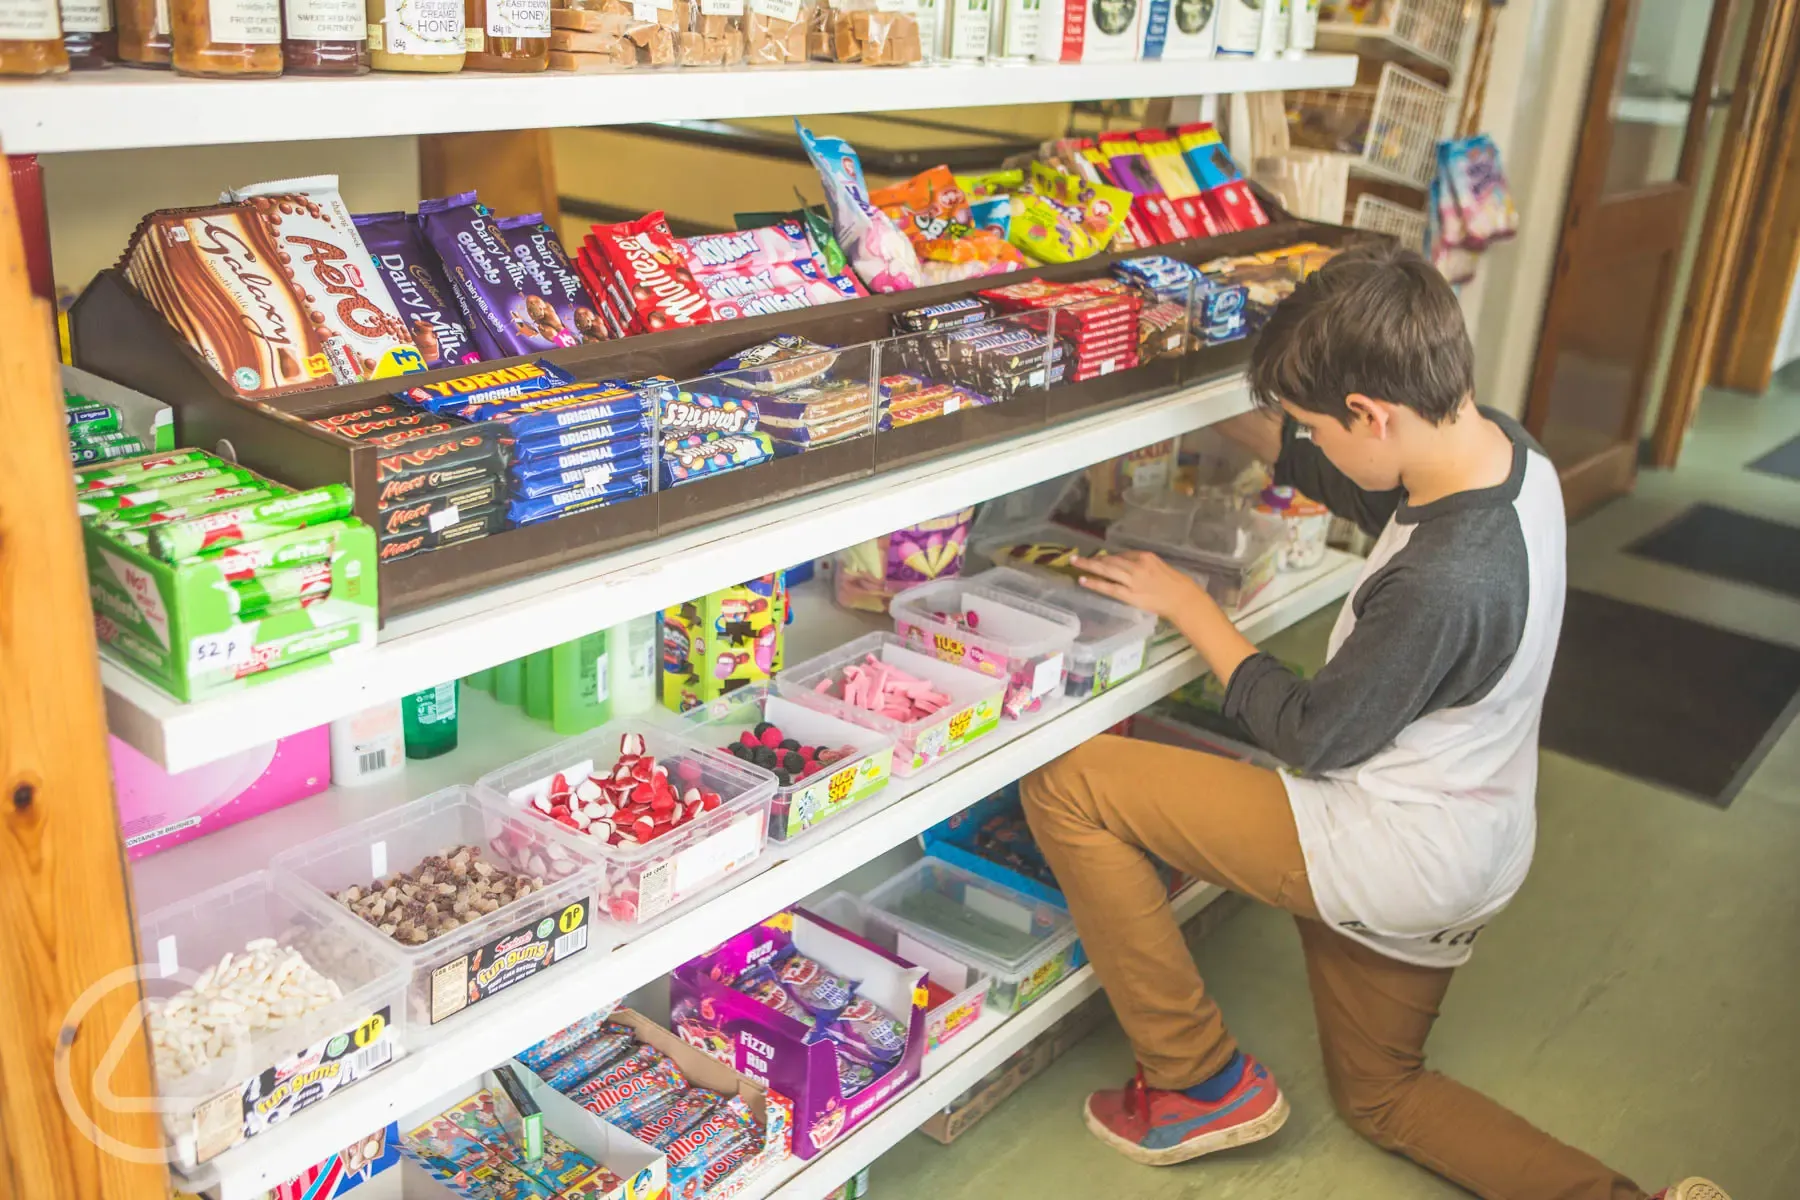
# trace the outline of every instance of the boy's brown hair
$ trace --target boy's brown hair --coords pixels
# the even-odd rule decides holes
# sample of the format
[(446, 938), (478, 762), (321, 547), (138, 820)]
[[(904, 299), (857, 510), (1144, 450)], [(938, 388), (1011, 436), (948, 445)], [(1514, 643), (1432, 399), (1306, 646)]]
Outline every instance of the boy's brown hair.
[(1269, 318), (1252, 353), (1248, 381), (1257, 404), (1278, 409), (1280, 401), (1333, 417), (1348, 428), (1352, 418), (1345, 399), (1354, 392), (1406, 407), (1435, 425), (1450, 419), (1474, 387), (1474, 353), (1456, 295), (1442, 275), (1418, 253), (1384, 243), (1346, 250), (1298, 285)]

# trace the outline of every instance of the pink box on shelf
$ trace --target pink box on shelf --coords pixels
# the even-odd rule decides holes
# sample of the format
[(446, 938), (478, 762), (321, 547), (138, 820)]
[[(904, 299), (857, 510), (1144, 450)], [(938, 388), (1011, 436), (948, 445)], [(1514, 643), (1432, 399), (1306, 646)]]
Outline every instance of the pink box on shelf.
[[(671, 976), (672, 1027), (684, 1039), (789, 1100), (793, 1107), (792, 1152), (796, 1158), (810, 1159), (875, 1113), (919, 1078), (927, 1041), (924, 972), (844, 929), (797, 908), (744, 931), (710, 952), (685, 964)], [(818, 1038), (800, 1021), (728, 986), (747, 970), (780, 956), (789, 945), (834, 973), (858, 982), (857, 993), (908, 1025), (906, 1045), (898, 1060), (874, 1081), (846, 1098), (841, 1087), (837, 1052), (831, 1038)]]
[(108, 736), (117, 807), (130, 859), (134, 861), (320, 792), (330, 785), (329, 727), (320, 726), (173, 776), (120, 739)]

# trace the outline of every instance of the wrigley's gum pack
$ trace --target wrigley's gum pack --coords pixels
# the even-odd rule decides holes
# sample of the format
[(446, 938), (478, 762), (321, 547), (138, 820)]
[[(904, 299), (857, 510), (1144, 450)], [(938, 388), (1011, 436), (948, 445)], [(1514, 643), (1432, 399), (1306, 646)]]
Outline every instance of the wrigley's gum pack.
[(117, 407), (109, 404), (96, 404), (84, 401), (70, 404), (65, 409), (66, 424), (71, 436), (81, 433), (91, 435), (118, 431), (121, 426), (121, 415)]
[(150, 530), (150, 549), (156, 556), (172, 562), (196, 556), (205, 551), (303, 527), (310, 524), (350, 516), (353, 499), (348, 485), (335, 483), (303, 491), (252, 502), (161, 525)]

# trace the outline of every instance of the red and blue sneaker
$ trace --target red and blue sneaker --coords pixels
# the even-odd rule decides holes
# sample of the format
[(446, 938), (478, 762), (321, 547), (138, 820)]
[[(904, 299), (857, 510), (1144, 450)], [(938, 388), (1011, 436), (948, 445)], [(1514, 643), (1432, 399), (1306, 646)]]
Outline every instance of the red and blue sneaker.
[(1725, 1191), (1715, 1183), (1699, 1177), (1691, 1177), (1656, 1194), (1653, 1200), (1730, 1200)]
[(1172, 1165), (1217, 1151), (1256, 1142), (1277, 1133), (1289, 1116), (1289, 1105), (1266, 1068), (1246, 1054), (1237, 1081), (1214, 1097), (1199, 1100), (1191, 1092), (1158, 1089), (1147, 1086), (1141, 1070), (1122, 1088), (1097, 1091), (1088, 1096), (1085, 1108), (1086, 1124), (1095, 1135), (1137, 1163), (1155, 1166)]

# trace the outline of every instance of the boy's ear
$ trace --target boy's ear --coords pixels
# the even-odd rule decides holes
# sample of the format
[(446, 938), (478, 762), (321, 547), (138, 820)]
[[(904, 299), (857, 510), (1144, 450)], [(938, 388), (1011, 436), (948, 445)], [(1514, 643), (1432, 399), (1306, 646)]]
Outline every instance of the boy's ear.
[(1361, 393), (1351, 393), (1346, 397), (1345, 404), (1355, 422), (1366, 423), (1368, 433), (1378, 439), (1384, 439), (1390, 430), (1391, 409), (1387, 404)]

